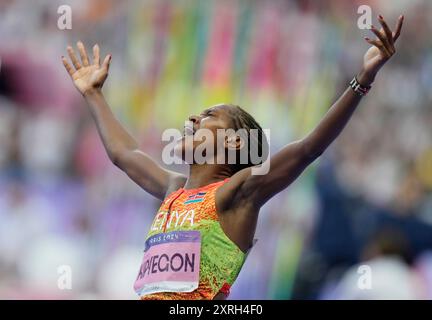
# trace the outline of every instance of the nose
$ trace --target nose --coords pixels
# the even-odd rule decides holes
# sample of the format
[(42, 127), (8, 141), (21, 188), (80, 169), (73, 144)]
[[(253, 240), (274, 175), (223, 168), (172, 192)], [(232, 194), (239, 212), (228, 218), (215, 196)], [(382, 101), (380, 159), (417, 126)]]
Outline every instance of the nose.
[(194, 124), (198, 123), (199, 121), (199, 116), (194, 115), (190, 115), (192, 116), (189, 116), (189, 121), (190, 121)]

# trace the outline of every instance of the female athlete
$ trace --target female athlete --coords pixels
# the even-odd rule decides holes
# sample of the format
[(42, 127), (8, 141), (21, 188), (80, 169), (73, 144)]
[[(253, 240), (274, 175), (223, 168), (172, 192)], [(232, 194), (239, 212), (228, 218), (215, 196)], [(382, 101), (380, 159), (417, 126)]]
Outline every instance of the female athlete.
[[(75, 86), (86, 100), (110, 160), (146, 191), (163, 201), (146, 238), (143, 260), (134, 287), (140, 299), (223, 299), (228, 296), (230, 288), (239, 274), (253, 240), (259, 212), (264, 203), (291, 184), (309, 164), (319, 157), (341, 132), (349, 120), (363, 96), (367, 93), (379, 70), (395, 53), (395, 43), (401, 32), (403, 16), (399, 17), (393, 33), (381, 15), (377, 19), (383, 28), (379, 30), (372, 26), (370, 30), (376, 35), (375, 39), (364, 38), (372, 46), (365, 53), (361, 70), (311, 133), (302, 139), (288, 144), (269, 159), (269, 171), (265, 174), (253, 174), (254, 163), (248, 161), (244, 164), (220, 163), (220, 154), (226, 155), (228, 149), (241, 150), (245, 145), (240, 136), (235, 134), (225, 137), (222, 143), (214, 144), (214, 152), (207, 152), (206, 157), (215, 160), (203, 163), (189, 162), (189, 172), (187, 176), (164, 169), (139, 148), (136, 140), (126, 131), (115, 117), (103, 96), (101, 89), (107, 77), (111, 59), (109, 54), (100, 65), (99, 45), (93, 46), (93, 58), (91, 63), (82, 42), (77, 43), (80, 61), (76, 56), (72, 47), (67, 48), (71, 64), (62, 56), (62, 61)], [(185, 135), (177, 141), (177, 148), (183, 157), (188, 149), (195, 150), (207, 141), (187, 143), (188, 139), (206, 130), (216, 136), (218, 129), (245, 129), (249, 133), (253, 128), (259, 132), (259, 139), (247, 139), (261, 152), (265, 139), (261, 128), (251, 115), (239, 107), (231, 104), (220, 104), (207, 109), (200, 114), (189, 116), (191, 125), (185, 127)]]

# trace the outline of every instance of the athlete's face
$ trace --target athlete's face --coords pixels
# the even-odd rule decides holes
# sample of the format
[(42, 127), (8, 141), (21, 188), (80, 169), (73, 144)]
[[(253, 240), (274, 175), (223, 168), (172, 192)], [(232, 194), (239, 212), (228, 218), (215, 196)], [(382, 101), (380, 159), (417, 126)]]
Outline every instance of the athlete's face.
[(186, 153), (195, 154), (202, 151), (207, 158), (214, 158), (219, 152), (223, 152), (228, 146), (227, 144), (230, 142), (228, 138), (218, 140), (218, 129), (232, 129), (232, 120), (229, 113), (228, 106), (222, 104), (216, 105), (204, 110), (198, 115), (191, 115), (188, 119), (187, 123), (184, 128), (183, 137), (179, 139), (175, 150), (176, 154), (186, 161)]

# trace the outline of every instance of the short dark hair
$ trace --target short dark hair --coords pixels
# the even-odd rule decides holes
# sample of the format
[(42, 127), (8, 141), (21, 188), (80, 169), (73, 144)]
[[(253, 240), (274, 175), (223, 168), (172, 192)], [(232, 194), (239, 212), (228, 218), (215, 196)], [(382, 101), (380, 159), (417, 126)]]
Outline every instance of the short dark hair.
[[(269, 152), (269, 148), (267, 138), (262, 128), (252, 115), (239, 106), (232, 104), (228, 104), (224, 105), (228, 108), (231, 118), (233, 128), (236, 132), (240, 129), (246, 129), (247, 135), (248, 146), (256, 145), (257, 149), (258, 156), (262, 157), (263, 159), (267, 159)], [(262, 164), (262, 160), (260, 163), (253, 163), (251, 160), (251, 156), (248, 152), (248, 164), (242, 164), (238, 162), (235, 166), (235, 172), (239, 171), (245, 168), (257, 165)], [(250, 135), (251, 129), (257, 130), (258, 135), (257, 140), (255, 135)]]

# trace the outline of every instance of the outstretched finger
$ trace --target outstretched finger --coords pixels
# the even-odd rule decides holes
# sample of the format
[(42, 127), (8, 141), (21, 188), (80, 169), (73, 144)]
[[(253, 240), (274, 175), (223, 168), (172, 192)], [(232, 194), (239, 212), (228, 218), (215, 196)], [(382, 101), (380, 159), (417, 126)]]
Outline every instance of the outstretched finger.
[(68, 46), (67, 49), (67, 51), (72, 62), (74, 66), (77, 70), (81, 68), (82, 67), (77, 58), (72, 47), (70, 46)]
[(386, 49), (386, 51), (390, 52), (390, 48), (391, 46), (385, 36), (373, 26), (371, 26), (370, 30), (375, 34), (382, 44)]
[(93, 64), (99, 67), (100, 65), (100, 50), (98, 44), (95, 44), (93, 48)]
[(81, 59), (83, 66), (89, 66), (89, 61), (88, 57), (84, 44), (80, 41), (78, 41), (77, 44), (78, 49)]
[(396, 30), (394, 34), (393, 35), (393, 40), (395, 43), (398, 38), (399, 38), (401, 31), (403, 25), (404, 17), (402, 14), (401, 16), (399, 16), (396, 26)]
[(381, 43), (381, 41), (371, 39), (367, 37), (363, 38), (370, 44), (376, 47), (386, 56), (390, 57), (391, 55), (387, 48)]
[(67, 60), (63, 55), (62, 57), (62, 61), (65, 68), (69, 74), (71, 77), (75, 71), (74, 70)]
[(110, 54), (106, 56), (103, 62), (102, 67), (103, 68), (104, 68), (108, 71), (110, 66), (111, 58), (111, 54)]
[(389, 43), (390, 44), (392, 45), (394, 41), (393, 40), (392, 32), (391, 31), (384, 19), (382, 15), (379, 15), (378, 18), (378, 20), (382, 26), (383, 29), (387, 39)]

